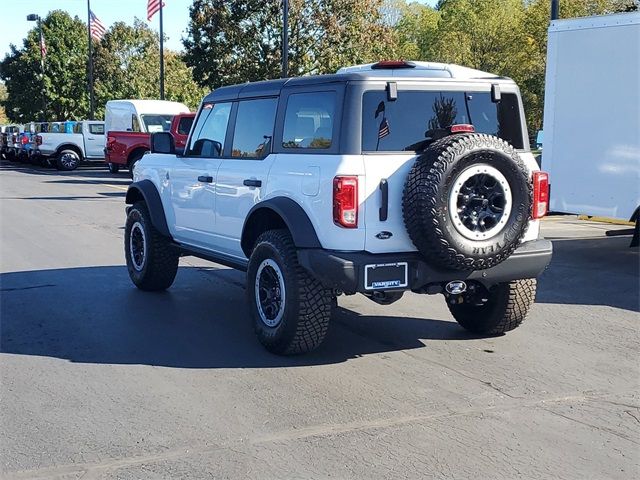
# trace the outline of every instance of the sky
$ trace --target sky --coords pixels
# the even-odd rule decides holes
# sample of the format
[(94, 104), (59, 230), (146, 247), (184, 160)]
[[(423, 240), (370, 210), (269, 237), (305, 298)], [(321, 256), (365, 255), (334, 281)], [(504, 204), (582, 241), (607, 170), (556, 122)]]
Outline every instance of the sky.
[[(86, 21), (87, 17), (87, 0), (27, 0), (29, 1), (12, 2), (14, 8), (8, 9), (4, 8), (0, 9), (0, 60), (9, 52), (9, 45), (12, 43), (20, 47), (27, 33), (36, 23), (26, 21), (26, 16), (32, 13), (45, 17), (49, 11), (56, 9), (65, 10), (71, 15)], [(147, 0), (90, 0), (91, 8), (93, 12), (108, 29), (116, 21), (123, 21), (128, 24), (132, 25), (135, 17), (146, 21), (146, 10)], [(192, 0), (164, 0), (165, 6), (163, 11), (164, 33), (168, 39), (165, 43), (166, 48), (174, 50), (182, 50), (181, 38), (186, 35), (186, 30), (189, 18), (189, 10)], [(159, 13), (149, 23), (152, 29), (159, 30)], [(437, 0), (419, 0), (420, 3), (435, 4)], [(9, 0), (0, 0), (2, 4)]]

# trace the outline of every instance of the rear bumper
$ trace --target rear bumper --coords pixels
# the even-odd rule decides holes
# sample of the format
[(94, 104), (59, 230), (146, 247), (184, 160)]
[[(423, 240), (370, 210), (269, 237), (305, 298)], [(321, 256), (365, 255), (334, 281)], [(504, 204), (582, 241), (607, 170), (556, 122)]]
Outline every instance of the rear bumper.
[(442, 269), (426, 263), (421, 255), (415, 252), (387, 254), (373, 254), (366, 252), (345, 252), (317, 249), (302, 249), (297, 251), (300, 264), (320, 281), (324, 287), (339, 290), (345, 293), (372, 292), (365, 289), (364, 274), (366, 265), (407, 262), (408, 266), (408, 286), (404, 288), (392, 288), (388, 290), (423, 290), (431, 285), (436, 285), (455, 280), (477, 281), (488, 287), (495, 284), (518, 279), (535, 278), (541, 274), (550, 262), (552, 254), (552, 245), (550, 241), (541, 239), (522, 244), (509, 258), (496, 266), (487, 270), (463, 271)]

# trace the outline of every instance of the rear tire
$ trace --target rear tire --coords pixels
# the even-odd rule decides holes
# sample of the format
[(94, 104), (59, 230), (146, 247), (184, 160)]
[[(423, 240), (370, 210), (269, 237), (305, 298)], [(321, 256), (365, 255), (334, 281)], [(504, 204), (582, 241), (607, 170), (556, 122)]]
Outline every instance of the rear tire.
[(125, 226), (125, 256), (129, 275), (132, 281), (139, 289), (147, 291), (159, 291), (164, 290), (171, 286), (177, 273), (179, 261), (179, 251), (171, 244), (170, 239), (160, 234), (153, 225), (146, 204), (141, 201), (135, 203), (129, 211)]
[(289, 232), (285, 230), (270, 230), (259, 236), (249, 261), (247, 276), (247, 298), (252, 314), (255, 331), (260, 342), (270, 352), (281, 355), (300, 354), (313, 350), (321, 344), (327, 332), (334, 302), (332, 292), (325, 288), (298, 263), (296, 250)]
[(127, 167), (131, 178), (133, 181), (134, 173), (134, 167), (137, 162), (144, 156), (144, 152), (140, 153), (138, 153), (133, 156), (128, 162)]
[(477, 304), (470, 303), (452, 304), (447, 302), (450, 311), (458, 323), (468, 331), (479, 334), (492, 335), (499, 335), (516, 328), (523, 322), (535, 300), (537, 284), (536, 279), (523, 279), (495, 285), (484, 295), (478, 295), (486, 298), (486, 302), (482, 304), (478, 300)]

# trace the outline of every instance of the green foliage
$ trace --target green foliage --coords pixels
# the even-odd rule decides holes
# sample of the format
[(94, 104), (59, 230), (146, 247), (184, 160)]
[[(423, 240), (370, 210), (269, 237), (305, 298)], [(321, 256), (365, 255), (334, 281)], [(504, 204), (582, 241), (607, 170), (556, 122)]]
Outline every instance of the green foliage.
[[(194, 68), (194, 75), (201, 85), (215, 88), (222, 85), (276, 78), (281, 74), (282, 19), (281, 0), (231, 2), (227, 0), (194, 0), (190, 10), (190, 21), (184, 42), (186, 63)], [(395, 33), (393, 29), (382, 21), (382, 0), (291, 0), (290, 5), (289, 30), (289, 76), (295, 76), (313, 73), (330, 73), (342, 66), (376, 60), (393, 52)]]
[(7, 98), (7, 92), (6, 87), (3, 82), (2, 84), (0, 81), (0, 124), (5, 124), (9, 121), (5, 111), (4, 104)]
[[(93, 51), (96, 118), (103, 118), (105, 102), (112, 99), (133, 98), (159, 98), (159, 37), (145, 22), (136, 19), (132, 27), (119, 21), (111, 27), (100, 42), (93, 41)], [(51, 122), (69, 119), (87, 119), (89, 114), (88, 79), (87, 69), (88, 41), (86, 24), (76, 17), (72, 18), (64, 11), (53, 11), (42, 21), (47, 51), (45, 62), (44, 87), (47, 100), (47, 107), (44, 117)], [(39, 36), (38, 29), (34, 28), (27, 35), (21, 48), (11, 45), (11, 51), (0, 64), (0, 78), (4, 80), (7, 92), (7, 98), (0, 101), (6, 110), (8, 118), (17, 122), (26, 122), (42, 118), (42, 97), (43, 83), (41, 74)], [(191, 69), (187, 67), (179, 54), (165, 50), (165, 97), (169, 100), (181, 101), (195, 110), (205, 91), (194, 82)]]
[(24, 40), (22, 48), (11, 45), (11, 51), (0, 64), (0, 76), (5, 82), (8, 96), (4, 104), (8, 117), (15, 121), (24, 122), (42, 118), (42, 95), (43, 87), (47, 98), (47, 107), (44, 117), (53, 120), (61, 120), (69, 118), (85, 118), (88, 111), (86, 83), (77, 81), (78, 77), (86, 79), (86, 71), (88, 47), (85, 24), (76, 17), (72, 18), (65, 12), (56, 9), (43, 19), (42, 24), (47, 52), (45, 63), (44, 82), (41, 75), (39, 34), (37, 28), (32, 29)]
[[(434, 8), (416, 3), (399, 3), (398, 7), (402, 13), (395, 26), (399, 43), (396, 48), (404, 58), (460, 64), (466, 66), (513, 78), (521, 89), (530, 132), (534, 132), (542, 126), (546, 60), (547, 32), (550, 16), (550, 0), (440, 0)], [(560, 18), (566, 18), (614, 13), (634, 9), (633, 0), (560, 0)]]
[[(96, 43), (94, 65), (96, 104), (96, 118), (102, 118), (104, 114), (104, 106), (108, 100), (132, 98), (139, 99), (151, 99), (158, 98), (160, 77), (159, 70), (159, 39), (157, 34), (149, 28), (145, 22), (135, 19), (133, 27), (121, 22), (115, 23), (107, 32), (101, 42)], [(196, 108), (205, 92), (193, 81), (191, 70), (185, 64), (177, 53), (165, 50), (165, 99), (183, 102), (192, 109)]]

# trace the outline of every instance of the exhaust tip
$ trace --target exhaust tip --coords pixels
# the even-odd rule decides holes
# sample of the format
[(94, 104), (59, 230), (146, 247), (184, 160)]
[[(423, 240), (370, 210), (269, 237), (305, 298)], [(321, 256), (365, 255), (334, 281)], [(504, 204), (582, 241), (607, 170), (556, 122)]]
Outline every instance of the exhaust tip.
[(445, 291), (449, 294), (454, 295), (458, 295), (463, 293), (467, 290), (467, 286), (465, 282), (463, 281), (452, 281), (448, 283), (447, 283), (445, 287)]

